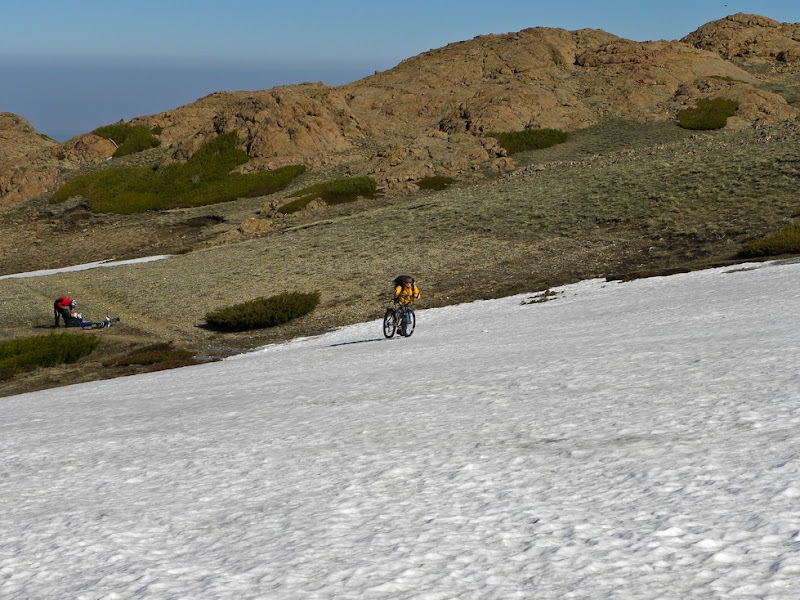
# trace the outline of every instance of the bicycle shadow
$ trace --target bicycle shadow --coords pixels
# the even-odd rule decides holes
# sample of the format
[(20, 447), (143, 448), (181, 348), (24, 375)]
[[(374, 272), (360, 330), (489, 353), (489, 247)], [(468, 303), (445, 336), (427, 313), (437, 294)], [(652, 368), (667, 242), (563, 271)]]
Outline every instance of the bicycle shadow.
[(367, 343), (384, 341), (385, 338), (373, 338), (371, 339), (359, 340), (332, 344), (328, 347), (334, 347), (351, 345)]

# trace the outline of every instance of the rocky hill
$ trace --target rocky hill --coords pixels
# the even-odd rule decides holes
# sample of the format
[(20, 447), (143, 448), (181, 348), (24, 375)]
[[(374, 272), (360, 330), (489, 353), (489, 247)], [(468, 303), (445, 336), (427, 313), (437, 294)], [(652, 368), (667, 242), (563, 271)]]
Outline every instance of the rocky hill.
[[(338, 88), (315, 85), (293, 86), (258, 92), (218, 93), (187, 106), (140, 120), (146, 124), (163, 128), (162, 139), (175, 147), (175, 158), (189, 157), (198, 146), (217, 133), (237, 130), (253, 160), (250, 169), (301, 161), (311, 166), (340, 162), (354, 172), (372, 175), (385, 185), (396, 186), (438, 173), (460, 178), (486, 170), (507, 171), (515, 167), (488, 132), (547, 127), (573, 131), (612, 117), (649, 121), (668, 120), (698, 98), (724, 96), (738, 101), (740, 122), (783, 120), (799, 115), (799, 107), (789, 105), (781, 95), (761, 88), (762, 78), (718, 53), (685, 41), (636, 43), (598, 30), (570, 31), (535, 27), (511, 34), (483, 36), (437, 49), (406, 60), (390, 70)], [(785, 48), (784, 58), (796, 44), (779, 28), (768, 28), (768, 33), (742, 34), (743, 38), (761, 37), (761, 45)], [(739, 17), (730, 23), (749, 32), (760, 27), (761, 19)], [(765, 56), (777, 63), (782, 59), (765, 52)]]
[(0, 112), (0, 210), (15, 207), (38, 195), (50, 192), (78, 169), (97, 164), (108, 159), (117, 150), (113, 142), (91, 134), (79, 136), (65, 143), (60, 144), (35, 131), (28, 121), (18, 115)]
[[(246, 168), (254, 170), (301, 162), (311, 167), (339, 164), (349, 172), (373, 176), (384, 186), (405, 188), (426, 175), (447, 175), (462, 179), (515, 169), (515, 164), (486, 132), (548, 127), (574, 131), (612, 117), (648, 121), (667, 121), (699, 98), (724, 97), (738, 101), (740, 108), (730, 127), (789, 119), (800, 115), (800, 24), (782, 24), (764, 17), (739, 14), (705, 25), (679, 41), (633, 42), (600, 30), (526, 29), (516, 33), (482, 36), (417, 55), (389, 70), (340, 87), (306, 84), (248, 92), (217, 92), (197, 102), (133, 121), (160, 128), (167, 162), (185, 160), (211, 136), (236, 130), (251, 159)], [(107, 159), (114, 152), (112, 145), (85, 135), (62, 144), (40, 139), (22, 119), (6, 114), (0, 124), (0, 210), (52, 189), (78, 169)]]
[(739, 13), (704, 25), (681, 40), (699, 49), (707, 50), (720, 54), (724, 59), (742, 61), (752, 66), (760, 63), (765, 70), (777, 73), (793, 72), (797, 75), (800, 62), (800, 23), (791, 24), (779, 22), (762, 16)]

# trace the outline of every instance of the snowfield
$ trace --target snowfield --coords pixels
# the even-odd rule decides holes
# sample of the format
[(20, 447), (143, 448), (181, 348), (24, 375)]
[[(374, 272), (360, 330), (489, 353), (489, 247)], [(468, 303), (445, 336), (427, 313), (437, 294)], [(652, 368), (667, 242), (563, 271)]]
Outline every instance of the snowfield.
[(4, 599), (421, 599), (725, 598), (800, 599), (800, 261), (775, 261), (622, 283), (593, 280), (557, 289), (555, 298), (537, 304), (527, 295), (418, 312), (417, 332), (409, 339), (383, 340), (379, 321), (352, 326), (210, 364), (0, 399), (0, 596)]

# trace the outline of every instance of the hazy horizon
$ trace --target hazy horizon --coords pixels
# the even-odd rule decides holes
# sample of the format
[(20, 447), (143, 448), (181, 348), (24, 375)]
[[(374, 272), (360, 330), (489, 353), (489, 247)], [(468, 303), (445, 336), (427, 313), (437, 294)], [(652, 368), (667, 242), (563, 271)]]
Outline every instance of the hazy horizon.
[(15, 113), (27, 119), (36, 130), (60, 142), (104, 125), (177, 108), (215, 92), (244, 90), (253, 91), (306, 82), (322, 82), (332, 87), (352, 82), (394, 65), (390, 60), (357, 63), (353, 61), (287, 61), (285, 66), (258, 63), (254, 61), (224, 61), (128, 59), (100, 60), (90, 57), (68, 59), (63, 57), (24, 57), (16, 60), (0, 59), (0, 80), (5, 82), (0, 111)]

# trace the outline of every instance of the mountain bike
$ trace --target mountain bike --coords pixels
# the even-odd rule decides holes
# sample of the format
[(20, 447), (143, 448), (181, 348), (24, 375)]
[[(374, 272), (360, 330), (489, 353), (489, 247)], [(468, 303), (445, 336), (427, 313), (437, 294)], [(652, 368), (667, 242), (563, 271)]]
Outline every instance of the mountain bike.
[(79, 313), (76, 324), (82, 329), (99, 329), (110, 328), (115, 323), (120, 321), (119, 317), (112, 318), (107, 316), (101, 321), (85, 321)]
[(387, 308), (383, 322), (383, 333), (386, 338), (392, 338), (397, 331), (402, 337), (409, 337), (413, 334), (415, 327), (415, 314), (413, 308), (408, 305)]

